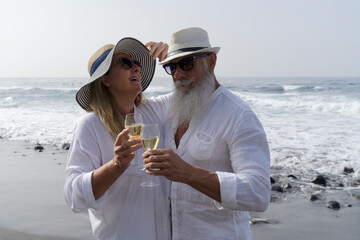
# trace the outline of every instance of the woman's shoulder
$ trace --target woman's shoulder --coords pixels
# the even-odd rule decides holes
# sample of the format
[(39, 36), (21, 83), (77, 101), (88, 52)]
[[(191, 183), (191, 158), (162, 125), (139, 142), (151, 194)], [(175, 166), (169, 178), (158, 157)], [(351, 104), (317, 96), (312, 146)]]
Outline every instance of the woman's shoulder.
[(85, 125), (94, 125), (101, 124), (101, 121), (97, 115), (93, 112), (88, 112), (81, 116), (78, 122), (78, 126)]

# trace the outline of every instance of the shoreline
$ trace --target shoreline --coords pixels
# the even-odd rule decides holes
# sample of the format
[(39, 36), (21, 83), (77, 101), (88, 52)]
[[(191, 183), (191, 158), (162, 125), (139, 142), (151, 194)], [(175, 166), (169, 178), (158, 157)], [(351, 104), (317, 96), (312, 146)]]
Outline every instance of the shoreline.
[[(90, 222), (87, 213), (74, 214), (67, 206), (63, 196), (64, 173), (66, 166), (66, 160), (68, 151), (52, 145), (43, 145), (43, 151), (34, 150), (35, 143), (0, 138), (0, 212), (0, 239), (15, 240), (49, 239), (47, 240), (93, 239)], [(306, 197), (300, 195), (295, 192), (282, 192), (272, 191), (272, 201), (266, 211), (260, 213), (250, 212), (253, 222), (251, 226), (253, 233), (253, 240), (263, 240), (274, 239), (281, 240), (296, 239), (357, 240), (360, 235), (360, 189), (356, 190), (353, 196), (349, 190), (326, 189), (318, 187), (319, 200), (311, 201)], [(337, 200), (341, 207), (337, 210), (330, 209), (325, 205), (332, 200)]]

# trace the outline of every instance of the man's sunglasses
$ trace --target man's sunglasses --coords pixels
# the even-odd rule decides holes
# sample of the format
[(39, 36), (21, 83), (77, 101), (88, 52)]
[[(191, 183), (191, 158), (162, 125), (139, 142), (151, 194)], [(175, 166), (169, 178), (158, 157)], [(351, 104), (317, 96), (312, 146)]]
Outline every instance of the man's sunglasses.
[[(141, 64), (139, 64), (141, 63), (135, 60), (131, 61), (131, 60), (125, 57), (121, 57), (117, 59), (118, 61), (124, 69), (132, 69), (133, 65), (133, 64), (137, 65), (141, 68), (142, 68)], [(114, 65), (117, 63), (115, 62), (113, 65)]]
[(204, 57), (210, 55), (210, 53), (205, 53), (186, 58), (183, 59), (176, 63), (168, 63), (163, 65), (163, 67), (168, 74), (170, 75), (174, 75), (176, 70), (177, 65), (184, 71), (190, 71), (193, 67), (193, 60), (199, 58)]

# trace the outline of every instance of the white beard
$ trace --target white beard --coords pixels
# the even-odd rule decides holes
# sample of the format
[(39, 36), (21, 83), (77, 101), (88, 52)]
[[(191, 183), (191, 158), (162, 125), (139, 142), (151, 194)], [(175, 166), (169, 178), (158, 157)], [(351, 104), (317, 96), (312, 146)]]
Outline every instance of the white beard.
[(194, 82), (194, 79), (179, 80), (174, 83), (175, 87), (174, 96), (172, 104), (172, 107), (175, 119), (177, 119), (179, 124), (183, 123), (187, 123), (195, 116), (199, 113), (208, 102), (212, 93), (215, 88), (215, 78), (211, 75), (209, 71), (206, 71), (206, 77), (199, 83), (189, 89), (186, 87)]

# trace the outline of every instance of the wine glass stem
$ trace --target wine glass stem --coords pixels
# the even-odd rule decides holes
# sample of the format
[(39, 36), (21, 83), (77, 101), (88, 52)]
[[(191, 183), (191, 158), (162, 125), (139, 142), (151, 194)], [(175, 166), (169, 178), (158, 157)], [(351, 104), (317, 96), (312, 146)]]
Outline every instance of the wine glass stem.
[(136, 168), (139, 164), (137, 157), (137, 151), (135, 151), (134, 154), (134, 165)]

